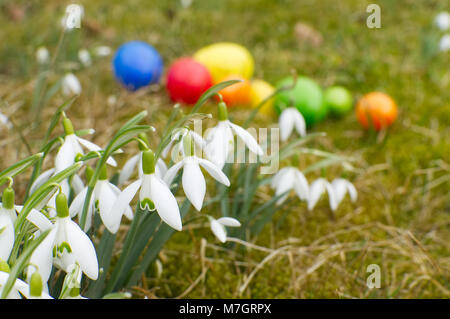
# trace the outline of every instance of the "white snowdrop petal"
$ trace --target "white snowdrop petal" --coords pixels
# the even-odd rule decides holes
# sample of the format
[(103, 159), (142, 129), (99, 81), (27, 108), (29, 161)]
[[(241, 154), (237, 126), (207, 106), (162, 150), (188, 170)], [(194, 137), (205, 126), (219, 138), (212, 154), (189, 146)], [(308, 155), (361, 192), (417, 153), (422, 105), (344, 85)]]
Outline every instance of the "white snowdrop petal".
[(355, 202), (357, 199), (357, 191), (355, 187), (352, 183), (348, 182), (347, 187), (350, 197), (352, 202)]
[(160, 158), (159, 157), (156, 163), (155, 170), (155, 174), (161, 179), (163, 179), (165, 175), (166, 174), (168, 169), (166, 163)]
[(55, 164), (56, 172), (59, 172), (69, 167), (74, 164), (74, 159), (77, 154), (75, 152), (72, 145), (71, 141), (67, 139), (67, 136), (63, 144), (58, 151), (58, 152), (55, 159)]
[(125, 209), (117, 215), (111, 213), (113, 206), (117, 199), (117, 197), (115, 193), (110, 185), (108, 181), (101, 181), (97, 183), (102, 183), (99, 193), (98, 200), (98, 209), (103, 223), (108, 230), (113, 233), (117, 230), (120, 224), (121, 217)]
[(325, 185), (328, 195), (330, 207), (333, 211), (336, 210), (339, 204), (339, 202), (338, 202), (335, 194), (334, 189), (330, 183), (326, 182)]
[(135, 155), (128, 160), (123, 167), (119, 175), (118, 184), (121, 185), (128, 181), (129, 179), (132, 175), (136, 167), (139, 162), (141, 156), (141, 152), (140, 154)]
[(200, 211), (202, 207), (204, 198), (206, 191), (206, 183), (198, 164), (191, 161), (187, 161), (184, 166), (182, 178), (182, 182), (184, 193), (185, 191), (186, 196), (195, 208)]
[(306, 123), (303, 116), (302, 115), (295, 107), (294, 109), (291, 113), (293, 117), (294, 121), (295, 128), (298, 134), (303, 137), (306, 135)]
[[(85, 147), (90, 151), (101, 151), (102, 149), (101, 147), (85, 139), (78, 137), (77, 138), (78, 142)], [(112, 166), (115, 167), (117, 166), (117, 162), (110, 156), (107, 160), (106, 162), (107, 164)]]
[(182, 229), (182, 223), (179, 208), (176, 200), (174, 196), (170, 191), (166, 184), (161, 180), (154, 174), (152, 174), (149, 179), (150, 185), (150, 198), (155, 205), (157, 212), (161, 219), (171, 227), (179, 231), (183, 230)]
[(279, 122), (280, 136), (281, 141), (287, 141), (290, 136), (291, 135), (294, 128), (294, 120), (291, 115), (289, 108), (284, 110), (281, 114), (279, 118)]
[(75, 193), (76, 194), (80, 193), (84, 188), (85, 187), (83, 182), (80, 176), (75, 174), (74, 176), (73, 174), (71, 181), (71, 185)]
[(129, 207), (129, 204), (136, 194), (138, 190), (141, 186), (142, 180), (139, 179), (128, 186), (117, 196), (117, 198), (113, 204), (110, 212), (109, 213), (112, 217), (113, 221), (119, 219), (119, 224), (115, 223), (110, 231), (113, 233), (117, 232), (120, 225), (120, 219), (122, 215), (126, 212)]
[(49, 179), (55, 172), (55, 168), (54, 168), (47, 170), (40, 174), (35, 180), (30, 188), (30, 189), (29, 193), (32, 194), (33, 193)]
[(98, 278), (98, 263), (96, 253), (94, 246), (89, 238), (81, 229), (77, 224), (68, 218), (67, 218), (65, 222), (66, 223), (67, 239), (69, 244), (71, 248), (76, 261), (79, 265), (81, 269), (90, 279), (95, 280)]
[(316, 180), (310, 185), (309, 191), (308, 206), (308, 210), (312, 210), (315, 206), (325, 190), (325, 187), (324, 182), (322, 178), (320, 178)]
[(241, 225), (241, 224), (237, 219), (229, 217), (222, 217), (218, 219), (217, 218), (217, 222), (225, 226), (232, 227), (240, 227)]
[(227, 123), (219, 122), (219, 124), (210, 131), (206, 139), (205, 152), (206, 158), (217, 165), (221, 169), (222, 169), (226, 161), (233, 143), (233, 135), (230, 128)]
[(14, 226), (12, 220), (6, 214), (0, 213), (0, 260), (8, 260), (10, 254), (13, 247), (15, 238), (14, 235)]
[(224, 243), (226, 242), (227, 236), (225, 227), (216, 220), (215, 219), (211, 219), (210, 222), (210, 226), (211, 230), (220, 242)]
[(183, 161), (179, 161), (181, 162), (178, 162), (168, 169), (164, 177), (164, 182), (168, 185), (170, 186), (172, 183), (178, 172), (184, 164)]
[(287, 174), (285, 173), (289, 172), (289, 167), (285, 167), (281, 169), (272, 177), (271, 182), (271, 187), (272, 189), (276, 188), (278, 184), (283, 178), (284, 174)]
[(26, 219), (33, 224), (41, 231), (46, 231), (46, 230), (51, 228), (52, 227), (52, 223), (51, 222), (44, 214), (39, 211), (35, 209), (31, 209), (31, 210), (27, 216)]
[(307, 181), (304, 175), (300, 171), (296, 169), (294, 175), (295, 173), (295, 177), (294, 188), (297, 195), (301, 200), (307, 200), (309, 196), (309, 186)]
[(86, 186), (83, 190), (76, 195), (69, 208), (69, 213), (71, 218), (72, 218), (83, 211), (82, 210), (86, 196), (87, 191), (87, 187)]
[(227, 186), (230, 186), (230, 182), (227, 176), (215, 165), (211, 162), (207, 160), (199, 158), (198, 159), (199, 163), (214, 179), (223, 184)]
[(57, 229), (53, 228), (46, 237), (34, 251), (31, 256), (29, 262), (30, 266), (28, 266), (27, 271), (27, 278), (30, 278), (34, 271), (38, 270), (41, 276), (44, 283), (48, 281), (52, 269), (53, 249), (56, 239)]
[(263, 151), (259, 144), (257, 142), (255, 138), (247, 131), (239, 126), (229, 122), (229, 124), (234, 131), (243, 141), (249, 149), (251, 151), (256, 154), (261, 155), (263, 155)]

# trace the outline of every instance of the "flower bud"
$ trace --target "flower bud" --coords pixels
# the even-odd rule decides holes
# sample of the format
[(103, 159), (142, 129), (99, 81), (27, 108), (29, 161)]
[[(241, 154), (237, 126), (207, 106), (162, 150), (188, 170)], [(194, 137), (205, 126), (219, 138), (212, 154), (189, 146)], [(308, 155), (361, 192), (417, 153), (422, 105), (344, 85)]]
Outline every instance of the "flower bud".
[(30, 281), (29, 285), (30, 287), (30, 296), (35, 297), (40, 297), (42, 294), (43, 286), (42, 279), (40, 275), (36, 270), (32, 275)]
[(3, 191), (2, 202), (3, 202), (2, 204), (3, 208), (8, 209), (13, 209), (14, 207), (15, 194), (14, 190), (10, 187), (8, 187)]
[(218, 103), (218, 113), (219, 121), (224, 121), (228, 119), (228, 115), (227, 106), (226, 106), (225, 102), (222, 101)]
[(71, 120), (66, 117), (64, 117), (63, 122), (64, 131), (66, 135), (69, 135), (74, 134), (74, 130), (73, 125), (71, 121)]
[(56, 197), (56, 204), (57, 216), (60, 218), (64, 218), (69, 216), (69, 210), (68, 206), (67, 199), (66, 195), (64, 193), (60, 192)]
[(147, 175), (155, 173), (155, 155), (152, 150), (147, 150), (142, 153), (142, 165), (143, 173)]

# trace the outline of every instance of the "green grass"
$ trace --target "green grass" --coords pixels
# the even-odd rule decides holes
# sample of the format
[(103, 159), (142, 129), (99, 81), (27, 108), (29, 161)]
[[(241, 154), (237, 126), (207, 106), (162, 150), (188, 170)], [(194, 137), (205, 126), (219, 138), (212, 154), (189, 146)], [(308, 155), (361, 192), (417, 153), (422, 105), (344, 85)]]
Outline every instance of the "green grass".
[[(328, 135), (314, 143), (318, 148), (355, 157), (354, 169), (347, 174), (359, 191), (358, 202), (352, 206), (347, 199), (332, 218), (324, 200), (313, 212), (307, 212), (304, 204), (296, 201), (285, 211), (276, 213), (274, 222), (266, 227), (255, 243), (272, 251), (245, 250), (239, 245), (221, 250), (208, 229), (192, 229), (175, 235), (160, 257), (163, 265), (162, 275), (158, 278), (153, 267), (136, 294), (163, 297), (185, 296), (192, 298), (246, 297), (257, 298), (319, 298), (323, 297), (410, 298), (448, 297), (450, 265), (449, 253), (450, 95), (450, 53), (438, 53), (435, 48), (440, 34), (432, 25), (433, 18), (440, 10), (450, 10), (444, 1), (376, 1), (381, 7), (381, 29), (367, 29), (366, 24), (366, 6), (374, 1), (317, 1), (271, 0), (225, 1), (194, 0), (190, 8), (182, 9), (178, 1), (111, 1), (78, 1), (85, 6), (85, 25), (65, 38), (59, 61), (75, 61), (78, 48), (106, 45), (116, 48), (124, 41), (139, 39), (153, 44), (160, 52), (166, 64), (181, 56), (190, 55), (204, 45), (219, 41), (239, 42), (249, 48), (255, 59), (255, 77), (275, 83), (293, 71), (313, 78), (324, 87), (336, 84), (347, 86), (354, 94), (355, 99), (370, 91), (380, 90), (389, 94), (397, 101), (400, 111), (398, 120), (385, 136), (364, 132), (352, 113), (342, 118), (329, 118), (312, 129)], [(0, 17), (2, 28), (0, 35), (0, 111), (11, 116), (35, 152), (43, 132), (28, 125), (31, 120), (28, 115), (37, 68), (34, 55), (37, 47), (45, 44), (53, 54), (59, 37), (59, 20), (67, 2), (51, 0), (44, 2), (4, 1)], [(95, 61), (94, 67), (77, 72), (83, 86), (83, 94), (68, 113), (79, 128), (94, 127), (97, 131), (96, 142), (105, 142), (115, 129), (110, 123), (123, 121), (137, 110), (148, 109), (151, 115), (150, 125), (161, 126), (171, 105), (162, 87), (132, 95), (125, 92), (114, 82), (109, 59)], [(16, 131), (12, 133), (0, 130), (0, 169), (27, 154)], [(324, 41), (318, 48), (295, 37), (294, 27), (297, 22), (308, 23), (322, 34)], [(382, 288), (370, 290), (366, 286), (366, 266), (372, 263), (380, 264), (382, 271)], [(241, 294), (238, 290), (252, 272), (273, 250), (284, 248), (257, 271)], [(43, 118), (48, 117), (63, 99), (58, 93), (45, 107)], [(11, 5), (25, 10), (25, 19), (13, 21), (7, 13)], [(118, 106), (107, 108), (106, 99), (111, 93), (119, 97)], [(325, 173), (331, 179), (342, 174), (342, 167), (331, 167)], [(257, 117), (257, 124), (266, 125), (275, 120)], [(201, 236), (209, 240), (203, 255), (201, 251)], [(272, 193), (262, 188), (259, 195), (265, 199)], [(58, 63), (60, 75), (68, 64)], [(236, 110), (233, 115), (238, 118), (246, 110)]]

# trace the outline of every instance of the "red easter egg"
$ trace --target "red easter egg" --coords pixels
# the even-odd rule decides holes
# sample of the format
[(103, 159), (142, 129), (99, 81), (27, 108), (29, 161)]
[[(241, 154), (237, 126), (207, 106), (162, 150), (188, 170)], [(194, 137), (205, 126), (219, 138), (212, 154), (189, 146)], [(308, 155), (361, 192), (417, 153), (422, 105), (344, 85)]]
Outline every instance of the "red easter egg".
[(201, 95), (212, 86), (212, 78), (209, 71), (205, 66), (194, 60), (192, 58), (184, 57), (175, 61), (168, 70), (166, 87), (172, 101), (177, 102), (181, 102), (187, 104), (195, 104)]

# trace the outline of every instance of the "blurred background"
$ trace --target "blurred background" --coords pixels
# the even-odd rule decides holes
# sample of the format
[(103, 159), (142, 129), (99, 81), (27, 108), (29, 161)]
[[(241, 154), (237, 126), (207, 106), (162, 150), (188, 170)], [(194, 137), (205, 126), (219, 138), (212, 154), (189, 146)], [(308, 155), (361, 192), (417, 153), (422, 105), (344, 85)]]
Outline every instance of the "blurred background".
[[(381, 9), (381, 29), (369, 29), (366, 24), (368, 5), (375, 1), (250, 0), (246, 1), (172, 0), (114, 0), (76, 1), (85, 8), (81, 28), (66, 33), (61, 44), (61, 20), (70, 1), (48, 0), (44, 1), (2, 0), (0, 4), (0, 111), (10, 119), (12, 127), (0, 127), (0, 169), (37, 150), (44, 131), (31, 111), (35, 104), (40, 71), (35, 52), (43, 46), (49, 50), (51, 59), (58, 50), (54, 73), (49, 75), (50, 95), (42, 97), (39, 119), (46, 120), (65, 99), (55, 84), (65, 72), (73, 72), (80, 80), (82, 93), (68, 113), (78, 128), (96, 128), (95, 142), (102, 145), (125, 119), (143, 109), (149, 110), (151, 126), (162, 125), (173, 104), (165, 93), (164, 76), (160, 84), (132, 93), (125, 91), (114, 79), (111, 62), (115, 50), (125, 41), (142, 40), (154, 46), (163, 58), (165, 69), (177, 58), (191, 55), (201, 47), (216, 42), (229, 41), (241, 44), (251, 52), (255, 60), (254, 76), (275, 84), (283, 78), (294, 73), (312, 78), (322, 86), (341, 85), (349, 89), (356, 100), (370, 91), (382, 91), (393, 97), (399, 107), (399, 117), (388, 133), (376, 134), (362, 130), (353, 112), (339, 119), (331, 117), (315, 126), (311, 131), (326, 132), (327, 136), (315, 142), (318, 148), (357, 158), (355, 166), (351, 172), (359, 197), (357, 205), (345, 204), (337, 213), (336, 219), (330, 219), (325, 203), (311, 214), (301, 205), (294, 206), (280, 217), (281, 222), (268, 225), (255, 244), (275, 250), (290, 243), (298, 249), (316, 247), (296, 256), (283, 255), (270, 260), (256, 273), (244, 293), (237, 289), (268, 254), (263, 251), (230, 251), (208, 243), (206, 258), (199, 239), (186, 232), (176, 234), (159, 258), (159, 265), (151, 268), (143, 286), (135, 288), (135, 294), (142, 296), (174, 297), (323, 298), (371, 297), (375, 298), (448, 297), (449, 293), (450, 134), (450, 51), (440, 49), (440, 41), (445, 33), (435, 26), (434, 19), (439, 12), (450, 10), (448, 1), (430, 0), (376, 1)], [(365, 267), (371, 263), (379, 263), (383, 270), (383, 288), (370, 290), (365, 285)], [(108, 46), (112, 52), (107, 56), (94, 58), (90, 67), (80, 64), (78, 54), (80, 49), (94, 50), (98, 46)], [(277, 119), (259, 115), (255, 121), (261, 126), (275, 126)], [(333, 245), (349, 245), (353, 248), (341, 253)], [(237, 119), (250, 110), (237, 108), (234, 112)], [(202, 255), (209, 271), (197, 262)], [(261, 197), (271, 196), (267, 190), (261, 190)], [(330, 168), (330, 175), (341, 173)]]

